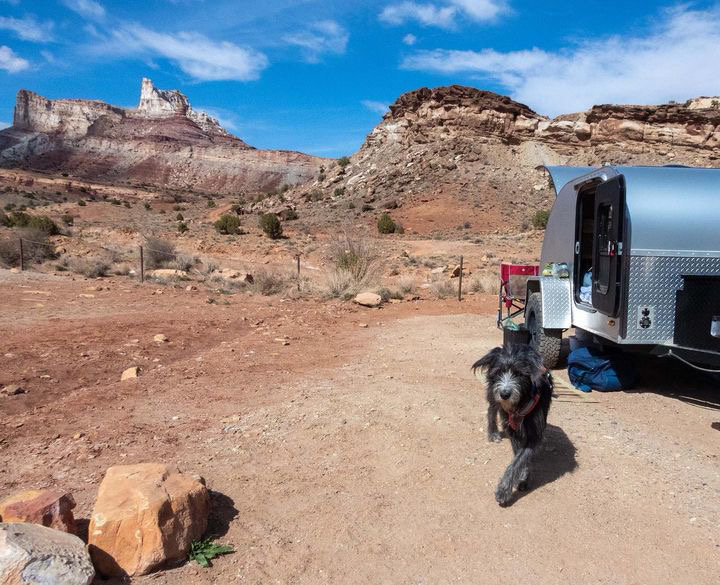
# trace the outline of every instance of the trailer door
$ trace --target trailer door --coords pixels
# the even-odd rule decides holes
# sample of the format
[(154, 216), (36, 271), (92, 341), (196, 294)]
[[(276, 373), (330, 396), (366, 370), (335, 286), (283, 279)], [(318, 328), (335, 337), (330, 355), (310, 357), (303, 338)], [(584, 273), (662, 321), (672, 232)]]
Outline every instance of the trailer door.
[(598, 311), (612, 317), (617, 316), (622, 277), (622, 269), (623, 234), (625, 218), (625, 185), (624, 176), (620, 175), (598, 185), (595, 198), (595, 227), (593, 251), (592, 306)]

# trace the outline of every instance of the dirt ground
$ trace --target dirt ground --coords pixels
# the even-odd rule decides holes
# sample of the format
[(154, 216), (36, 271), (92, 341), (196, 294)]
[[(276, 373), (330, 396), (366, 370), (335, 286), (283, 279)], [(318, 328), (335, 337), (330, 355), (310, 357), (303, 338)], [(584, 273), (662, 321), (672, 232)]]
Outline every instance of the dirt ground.
[[(71, 491), (78, 503), (77, 516), (87, 520), (104, 469), (115, 464), (163, 460), (205, 477), (213, 499), (212, 533), (237, 549), (206, 570), (190, 564), (132, 580), (133, 584), (197, 585), (206, 583), (291, 584), (385, 583), (396, 584), (489, 583), (717, 583), (720, 566), (720, 389), (684, 368), (653, 359), (641, 362), (639, 388), (633, 392), (581, 394), (570, 388), (563, 370), (556, 371), (557, 389), (544, 448), (535, 463), (531, 490), (503, 509), (494, 500), (494, 486), (511, 457), (510, 445), (486, 442), (483, 386), (470, 375), (469, 364), (501, 341), (494, 323), (492, 295), (474, 295), (465, 300), (389, 303), (379, 310), (360, 308), (348, 303), (293, 300), (239, 294), (227, 296), (140, 283), (124, 278), (89, 280), (64, 274), (14, 273), (0, 270), (0, 384), (19, 383), (28, 393), (0, 399), (0, 498), (17, 490), (51, 486)], [(138, 380), (119, 382), (121, 371), (136, 364), (142, 368)], [(159, 332), (170, 338), (166, 344), (152, 341)]]

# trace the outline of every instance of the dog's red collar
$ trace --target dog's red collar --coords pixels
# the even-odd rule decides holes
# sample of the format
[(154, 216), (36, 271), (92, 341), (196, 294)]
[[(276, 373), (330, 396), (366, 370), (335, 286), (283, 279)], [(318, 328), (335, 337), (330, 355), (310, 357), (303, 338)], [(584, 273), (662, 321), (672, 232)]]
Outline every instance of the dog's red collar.
[(515, 432), (519, 429), (525, 417), (532, 412), (539, 402), (541, 392), (537, 391), (532, 400), (525, 405), (522, 409), (508, 413), (508, 419), (509, 425)]

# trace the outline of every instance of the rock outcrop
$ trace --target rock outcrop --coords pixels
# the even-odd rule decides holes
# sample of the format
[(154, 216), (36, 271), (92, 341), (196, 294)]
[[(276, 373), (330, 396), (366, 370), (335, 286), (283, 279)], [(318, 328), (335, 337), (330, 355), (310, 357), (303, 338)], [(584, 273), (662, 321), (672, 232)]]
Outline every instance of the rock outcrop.
[(89, 585), (93, 582), (95, 571), (85, 545), (77, 536), (35, 524), (2, 524), (0, 526), (0, 582), (4, 585)]
[(89, 548), (95, 567), (105, 576), (145, 575), (167, 563), (185, 559), (191, 543), (199, 539), (206, 530), (209, 512), (209, 493), (203, 484), (163, 464), (139, 464), (109, 468), (100, 486), (97, 500), (94, 507), (89, 528)]
[(219, 122), (205, 113), (194, 110), (186, 97), (177, 90), (158, 90), (149, 79), (143, 79), (139, 108), (129, 109), (89, 100), (51, 100), (26, 90), (18, 91), (13, 127), (0, 131), (0, 167), (64, 172), (87, 180), (134, 184), (212, 193), (249, 193), (272, 190), (284, 185), (299, 185), (315, 177), (326, 160), (295, 152), (254, 149), (222, 128)]
[(13, 495), (0, 502), (0, 521), (7, 523), (34, 523), (73, 534), (77, 533), (73, 511), (76, 505), (72, 495), (54, 490), (30, 490)]
[[(717, 166), (720, 155), (720, 98), (699, 98), (686, 103), (651, 106), (598, 105), (585, 112), (547, 118), (505, 96), (468, 87), (454, 86), (433, 89), (423, 88), (403, 95), (390, 107), (382, 122), (370, 133), (361, 149), (344, 165), (334, 165), (321, 177), (285, 195), (284, 199), (297, 206), (316, 200), (347, 215), (346, 201), (355, 215), (391, 207), (393, 216), (412, 229), (414, 221), (426, 206), (427, 223), (432, 224), (440, 215), (456, 215), (454, 225), (462, 225), (468, 213), (482, 218), (482, 225), (474, 224), (472, 229), (514, 231), (528, 223), (534, 212), (552, 205), (552, 190), (544, 165), (599, 166), (603, 164)], [(268, 207), (281, 204), (271, 197), (261, 204)], [(434, 200), (444, 201), (431, 209)]]

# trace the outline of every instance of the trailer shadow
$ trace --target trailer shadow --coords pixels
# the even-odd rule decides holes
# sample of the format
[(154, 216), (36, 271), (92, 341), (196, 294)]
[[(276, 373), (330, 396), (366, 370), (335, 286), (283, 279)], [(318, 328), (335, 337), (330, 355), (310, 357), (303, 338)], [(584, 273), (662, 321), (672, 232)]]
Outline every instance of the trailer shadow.
[(573, 443), (561, 427), (548, 424), (546, 428), (542, 444), (532, 461), (532, 472), (528, 491), (516, 491), (513, 501), (517, 501), (530, 494), (536, 490), (559, 479), (565, 475), (573, 472), (578, 466), (576, 455), (577, 450)]
[(630, 393), (653, 393), (673, 398), (698, 407), (714, 410), (720, 410), (720, 376), (699, 372), (681, 363), (671, 359), (663, 359), (652, 356), (634, 355), (637, 375), (637, 383), (635, 388), (625, 392)]

